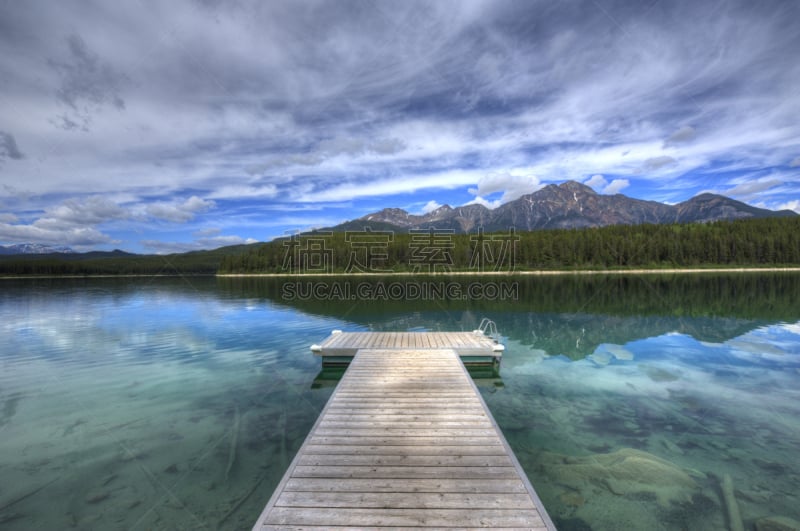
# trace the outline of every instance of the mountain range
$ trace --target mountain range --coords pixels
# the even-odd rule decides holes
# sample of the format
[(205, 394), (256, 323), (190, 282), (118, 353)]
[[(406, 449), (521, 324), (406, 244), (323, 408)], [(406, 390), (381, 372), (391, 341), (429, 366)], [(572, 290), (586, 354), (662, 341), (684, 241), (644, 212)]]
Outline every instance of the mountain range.
[(553, 184), (492, 209), (476, 204), (453, 208), (445, 205), (423, 215), (415, 215), (399, 208), (389, 208), (325, 229), (335, 231), (360, 231), (368, 227), (373, 230), (400, 230), (423, 229), (452, 230), (456, 233), (476, 232), (481, 226), (485, 232), (503, 231), (513, 227), (517, 230), (580, 228), (625, 224), (706, 222), (750, 218), (797, 216), (793, 210), (776, 211), (754, 207), (722, 195), (704, 193), (674, 205), (632, 198), (622, 194), (606, 195), (599, 194), (589, 187), (573, 180), (557, 185)]
[[(477, 232), (480, 227), (487, 232), (501, 232), (513, 227), (517, 230), (525, 231), (541, 229), (580, 228), (620, 225), (704, 222), (752, 218), (798, 216), (793, 210), (774, 211), (755, 207), (721, 195), (704, 193), (674, 205), (636, 199), (621, 194), (609, 195), (598, 194), (591, 188), (575, 181), (568, 181), (558, 185), (552, 184), (493, 209), (477, 204), (454, 207), (445, 205), (423, 215), (416, 215), (399, 208), (389, 208), (322, 230), (337, 231), (389, 230), (397, 232), (419, 229), (451, 230), (457, 233)], [(130, 255), (122, 251), (79, 253), (68, 247), (28, 243), (0, 246), (0, 256), (21, 255), (46, 255), (57, 254), (66, 259), (74, 259), (90, 255), (94, 257), (109, 256), (116, 257)]]
[(22, 243), (5, 246), (0, 246), (0, 255), (9, 255), (32, 254), (36, 255), (47, 254), (52, 254), (56, 253), (61, 254), (74, 254), (77, 252), (69, 247), (63, 246), (55, 246), (31, 243)]

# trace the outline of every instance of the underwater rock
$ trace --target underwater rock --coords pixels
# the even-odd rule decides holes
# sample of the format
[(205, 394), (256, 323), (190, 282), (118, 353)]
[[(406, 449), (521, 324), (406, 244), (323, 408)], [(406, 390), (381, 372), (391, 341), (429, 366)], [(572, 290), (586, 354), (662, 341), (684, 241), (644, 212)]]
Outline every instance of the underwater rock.
[(729, 526), (732, 531), (744, 531), (744, 527), (739, 508), (735, 496), (733, 482), (731, 476), (726, 473), (723, 477), (722, 481), (720, 485), (727, 513)]
[(20, 519), (25, 517), (25, 515), (18, 513), (0, 513), (0, 524), (4, 524), (9, 523), (15, 520)]
[(174, 474), (178, 473), (178, 468), (176, 464), (172, 464), (163, 470), (165, 473)]
[(18, 404), (21, 398), (20, 394), (15, 394), (8, 398), (4, 401), (2, 409), (0, 409), (0, 427), (2, 427), (9, 422), (16, 414), (18, 408)]
[(540, 465), (543, 471), (558, 483), (581, 493), (585, 496), (594, 488), (600, 487), (615, 495), (628, 496), (652, 494), (661, 506), (666, 507), (671, 503), (689, 502), (699, 486), (684, 470), (672, 463), (646, 452), (630, 448), (625, 448), (612, 453), (575, 457), (546, 452), (540, 453)]
[(641, 367), (645, 373), (652, 381), (657, 382), (670, 382), (678, 380), (680, 376), (661, 368), (643, 365), (639, 367)]
[(559, 495), (559, 500), (565, 505), (573, 507), (579, 507), (585, 504), (585, 499), (579, 494), (575, 492), (565, 492)]
[(85, 499), (86, 503), (91, 504), (96, 504), (105, 500), (110, 497), (110, 493), (106, 491), (100, 492), (94, 492), (87, 495)]
[(790, 518), (782, 516), (772, 516), (768, 517), (762, 518), (755, 522), (756, 531), (800, 531), (800, 522)]
[(136, 460), (141, 460), (145, 459), (149, 457), (149, 453), (142, 451), (133, 451), (126, 449), (117, 458), (118, 461), (125, 463)]
[(665, 438), (660, 440), (661, 444), (671, 453), (683, 455), (685, 452), (677, 445), (668, 439)]
[(754, 458), (752, 461), (754, 464), (766, 471), (776, 475), (783, 475), (787, 473), (786, 466), (778, 462), (760, 459), (761, 458)]

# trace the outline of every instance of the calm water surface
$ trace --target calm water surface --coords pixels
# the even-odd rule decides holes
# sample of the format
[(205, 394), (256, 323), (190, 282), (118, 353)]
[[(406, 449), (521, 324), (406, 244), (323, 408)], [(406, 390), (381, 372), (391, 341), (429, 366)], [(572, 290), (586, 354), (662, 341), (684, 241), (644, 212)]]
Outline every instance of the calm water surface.
[(472, 375), (559, 529), (725, 529), (731, 526), (729, 499), (734, 499), (746, 529), (771, 516), (800, 520), (800, 348), (800, 274), (679, 277), (508, 278), (519, 285), (518, 300), (351, 301), (285, 300), (278, 281), (245, 279), (33, 280), (0, 282), (0, 527), (4, 529), (238, 529), (251, 527), (334, 388), (338, 374), (322, 370), (307, 348), (336, 328), (348, 330), (472, 330), (484, 316), (495, 320), (508, 346), (499, 373), (479, 370)]

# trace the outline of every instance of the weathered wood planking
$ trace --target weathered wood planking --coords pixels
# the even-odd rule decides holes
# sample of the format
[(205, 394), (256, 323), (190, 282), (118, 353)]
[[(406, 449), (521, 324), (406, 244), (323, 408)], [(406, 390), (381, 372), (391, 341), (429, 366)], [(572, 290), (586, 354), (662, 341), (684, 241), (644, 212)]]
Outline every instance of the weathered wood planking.
[(443, 348), (455, 350), (458, 355), (472, 363), (477, 363), (486, 358), (490, 364), (502, 358), (503, 346), (479, 331), (465, 332), (347, 332), (335, 331), (320, 344), (311, 346), (312, 351), (323, 358), (351, 358), (361, 349), (394, 349), (410, 351), (417, 349), (432, 349)]
[[(255, 525), (253, 530), (299, 528), (307, 529), (408, 527), (413, 528), (508, 528), (546, 530), (555, 529), (532, 487), (479, 394), (455, 350), (430, 348), (360, 348), (322, 413)], [(385, 344), (383, 338), (356, 338), (364, 344)], [(440, 337), (440, 341), (454, 342), (454, 338)], [(434, 337), (427, 345), (437, 344)]]

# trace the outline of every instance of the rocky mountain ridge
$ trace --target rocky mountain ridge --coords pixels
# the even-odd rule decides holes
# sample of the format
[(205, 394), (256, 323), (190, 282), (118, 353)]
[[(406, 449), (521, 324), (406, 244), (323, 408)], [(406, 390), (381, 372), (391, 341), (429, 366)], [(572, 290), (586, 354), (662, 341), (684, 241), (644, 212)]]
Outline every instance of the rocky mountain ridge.
[(607, 195), (599, 194), (589, 187), (573, 180), (557, 185), (553, 184), (492, 209), (476, 204), (454, 207), (444, 205), (424, 215), (416, 215), (399, 208), (388, 208), (330, 228), (327, 230), (361, 230), (365, 227), (382, 230), (395, 229), (452, 229), (457, 233), (476, 232), (480, 226), (487, 232), (508, 230), (509, 226), (521, 230), (594, 227), (623, 224), (712, 222), (710, 221), (786, 216), (797, 216), (792, 210), (776, 211), (758, 208), (721, 195), (705, 193), (674, 205), (632, 198), (621, 194)]

